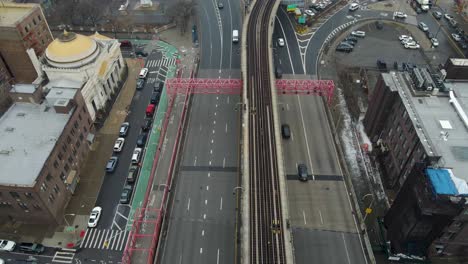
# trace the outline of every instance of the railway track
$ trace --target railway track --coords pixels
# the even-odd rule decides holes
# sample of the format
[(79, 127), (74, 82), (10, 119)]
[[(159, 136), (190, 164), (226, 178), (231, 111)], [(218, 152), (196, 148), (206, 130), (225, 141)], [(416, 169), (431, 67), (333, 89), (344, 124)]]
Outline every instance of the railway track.
[(270, 16), (276, 0), (257, 0), (251, 11), (247, 29), (247, 98), (250, 105), (248, 122), (249, 140), (249, 175), (250, 187), (249, 191), (250, 209), (250, 264), (261, 264), (286, 263), (284, 236), (282, 232), (283, 228), (280, 187), (279, 182), (275, 135), (272, 104), (272, 95), (269, 62), (269, 31)]

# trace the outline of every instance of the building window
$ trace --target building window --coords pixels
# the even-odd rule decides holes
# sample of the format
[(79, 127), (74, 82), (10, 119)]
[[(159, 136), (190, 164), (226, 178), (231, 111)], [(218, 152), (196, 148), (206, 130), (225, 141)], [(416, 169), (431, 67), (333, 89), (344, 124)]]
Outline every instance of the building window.
[(49, 202), (51, 202), (51, 203), (55, 201), (55, 196), (52, 194), (50, 194), (48, 198)]
[(82, 119), (81, 114), (78, 114), (78, 117), (81, 122)]
[(56, 170), (59, 166), (58, 162), (56, 161), (54, 161), (53, 165)]
[(76, 156), (77, 152), (75, 148), (74, 147), (72, 151), (74, 156)]
[(24, 29), (27, 34), (29, 31), (29, 30), (28, 26), (25, 26)]
[(57, 184), (56, 183), (53, 189), (57, 195), (58, 193), (59, 195), (60, 190)]
[(66, 144), (63, 144), (62, 147), (63, 152), (67, 152), (67, 149)]
[(67, 143), (71, 143), (71, 139), (70, 136), (67, 136)]
[(79, 148), (81, 144), (80, 141), (77, 141), (76, 144), (77, 147)]
[(92, 121), (91, 123), (91, 119), (88, 118), (88, 125), (91, 125)]
[(14, 198), (20, 198), (19, 194), (16, 192), (12, 192), (14, 191), (10, 192), (10, 195)]
[(72, 128), (71, 133), (74, 137), (75, 135), (75, 130), (76, 129)]
[(42, 20), (42, 19), (40, 15), (38, 17), (39, 22), (40, 21)]
[(28, 210), (27, 204), (22, 202), (18, 202), (18, 206), (23, 209), (26, 210)]
[(47, 184), (46, 184), (43, 182), (40, 189), (41, 189), (41, 191), (45, 192), (48, 188)]
[(120, 61), (120, 57), (117, 61), (118, 67), (120, 69), (122, 67)]
[(50, 173), (48, 173), (46, 177), (46, 180), (49, 181), (53, 178), (52, 177)]
[(74, 126), (77, 130), (79, 126), (77, 121), (74, 122)]
[(71, 156), (68, 157), (68, 162), (71, 163), (73, 162), (73, 157)]
[(115, 80), (113, 76), (113, 73), (111, 73), (111, 78), (113, 83), (115, 83)]
[(60, 151), (58, 155), (59, 160), (63, 160), (63, 155)]
[(83, 127), (86, 134), (88, 131), (86, 127), (85, 127)]
[(33, 18), (33, 24), (36, 25), (37, 25), (35, 18)]
[(60, 175), (61, 180), (65, 180), (66, 177), (64, 173), (62, 171)]
[(80, 141), (83, 141), (84, 137), (82, 133), (80, 133), (80, 137), (79, 135)]
[(108, 78), (107, 80), (107, 84), (110, 88), (111, 86)]
[(70, 169), (68, 164), (67, 163), (64, 167), (65, 171), (68, 173)]
[(24, 193), (24, 194), (27, 198), (32, 199), (33, 198), (33, 194), (28, 192)]
[(33, 208), (37, 209), (35, 210), (40, 210), (41, 212), (42, 209), (39, 205), (35, 204), (33, 204)]

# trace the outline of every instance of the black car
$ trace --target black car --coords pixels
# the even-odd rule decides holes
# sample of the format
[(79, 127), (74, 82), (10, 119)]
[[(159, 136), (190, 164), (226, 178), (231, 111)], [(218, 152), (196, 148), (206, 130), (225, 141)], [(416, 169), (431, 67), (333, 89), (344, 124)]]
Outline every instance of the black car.
[(466, 50), (468, 47), (467, 43), (466, 43), (462, 41), (458, 43), (461, 49)]
[(154, 84), (153, 91), (156, 92), (162, 92), (162, 90), (164, 86), (164, 82), (160, 81), (161, 80), (156, 80), (156, 82)]
[(349, 36), (347, 37), (342, 41), (357, 43), (358, 41), (359, 40), (355, 37), (353, 36)]
[(44, 252), (45, 248), (42, 244), (32, 243), (20, 243), (19, 247), (18, 248), (20, 252), (35, 254), (40, 254)]
[(147, 135), (149, 134), (146, 133), (142, 133), (138, 136), (137, 141), (136, 143), (138, 147), (143, 147), (145, 144), (147, 139)]
[(336, 51), (349, 53), (354, 49), (348, 46), (339, 45), (336, 47)]
[(288, 139), (289, 139), (291, 135), (290, 128), (288, 124), (284, 124), (281, 126), (282, 136), (283, 138)]
[(347, 46), (351, 48), (354, 48), (355, 43), (353, 42), (342, 41), (339, 45), (340, 46)]
[(124, 122), (123, 124), (122, 122), (119, 132), (119, 136), (121, 137), (125, 137), (128, 133), (130, 125), (128, 122)]
[(127, 183), (133, 183), (135, 182), (138, 175), (139, 167), (136, 165), (131, 165), (128, 172), (127, 179)]
[(280, 66), (276, 66), (275, 69), (275, 76), (277, 79), (281, 79), (282, 78), (282, 74), (283, 72)]
[(148, 55), (148, 53), (143, 51), (137, 51), (136, 50), (135, 55), (143, 57), (147, 57)]
[(387, 64), (382, 60), (377, 60), (377, 68), (378, 66), (379, 70), (386, 71), (387, 69)]
[(308, 180), (308, 176), (307, 167), (305, 164), (298, 164), (298, 168), (297, 166), (298, 172), (298, 177), (300, 181), (306, 181)]
[(132, 186), (130, 185), (125, 185), (120, 198), (120, 203), (123, 204), (128, 204), (130, 201), (133, 190)]
[(425, 33), (429, 40), (433, 38), (434, 38), (434, 36), (430, 31), (426, 31)]
[(114, 172), (118, 162), (118, 157), (112, 156), (114, 157), (111, 157), (108, 161), (106, 165), (106, 172), (112, 173), (113, 172)]
[(152, 125), (152, 119), (148, 119), (150, 118), (146, 119), (145, 118), (144, 124), (143, 122), (142, 129), (143, 131), (147, 131), (151, 129)]
[(158, 92), (154, 92), (152, 95), (150, 100), (151, 104), (155, 104), (155, 105), (159, 103), (160, 98), (161, 94)]
[(442, 18), (443, 14), (441, 12), (435, 11), (432, 13), (434, 17), (438, 20), (440, 20)]
[(379, 30), (383, 29), (383, 22), (381, 21), (376, 21), (375, 24), (377, 29), (379, 29)]
[(140, 78), (138, 79), (137, 80), (136, 89), (139, 90), (143, 89), (144, 88), (145, 80), (145, 79)]

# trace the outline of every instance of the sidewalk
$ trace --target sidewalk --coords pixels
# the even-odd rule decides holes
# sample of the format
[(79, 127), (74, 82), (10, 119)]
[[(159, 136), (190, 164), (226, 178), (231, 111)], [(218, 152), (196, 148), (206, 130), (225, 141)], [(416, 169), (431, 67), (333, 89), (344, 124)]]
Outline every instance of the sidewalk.
[(136, 83), (136, 79), (132, 77), (137, 75), (140, 67), (137, 60), (130, 59), (126, 59), (129, 77), (123, 86), (102, 128), (97, 132), (95, 140), (88, 155), (87, 160), (82, 169), (80, 181), (65, 211), (65, 220), (71, 226), (67, 228), (63, 226), (58, 229), (53, 236), (45, 238), (42, 242), (45, 246), (54, 247), (67, 247), (70, 243), (75, 244), (83, 234), (87, 227), (87, 222), (90, 212), (94, 206), (105, 175), (104, 168), (106, 163), (112, 152), (112, 147), (118, 135), (119, 126), (126, 119), (126, 109), (131, 103), (135, 91)]

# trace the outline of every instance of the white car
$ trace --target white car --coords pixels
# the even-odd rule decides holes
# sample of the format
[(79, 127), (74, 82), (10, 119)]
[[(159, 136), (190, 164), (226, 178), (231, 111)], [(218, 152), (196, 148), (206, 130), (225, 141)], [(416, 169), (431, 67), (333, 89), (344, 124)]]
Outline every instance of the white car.
[(278, 38), (278, 46), (283, 47), (285, 44), (285, 42), (283, 38)]
[(415, 43), (408, 43), (404, 45), (405, 48), (410, 49), (419, 49), (420, 47), (420, 45)]
[(132, 164), (137, 164), (139, 163), (141, 158), (142, 148), (135, 148), (133, 153), (132, 156)]
[(88, 222), (88, 227), (91, 228), (96, 227), (98, 223), (102, 212), (102, 208), (100, 207), (95, 207), (91, 212)]
[(125, 139), (120, 137), (116, 140), (116, 141), (114, 145), (114, 149), (113, 147), (114, 152), (121, 152), (124, 145)]
[(357, 3), (351, 3), (351, 5), (349, 7), (349, 11), (354, 11), (358, 9), (359, 9), (359, 4)]
[(364, 31), (352, 31), (351, 34), (353, 36), (364, 38), (366, 34)]
[(461, 41), (461, 36), (457, 34), (453, 33), (451, 35), (454, 40), (458, 42)]
[(432, 46), (437, 47), (439, 46), (439, 43), (437, 39), (435, 38), (431, 38), (431, 40)]
[(452, 20), (454, 17), (453, 16), (449, 14), (446, 14), (444, 15), (445, 19), (450, 20)]
[(411, 36), (407, 35), (400, 35), (399, 38), (400, 42), (401, 41), (405, 39), (413, 39)]
[(394, 12), (394, 17), (399, 18), (405, 19), (407, 16), (408, 15), (402, 12)]
[(303, 12), (306, 12), (304, 13), (310, 16), (315, 16), (315, 13), (311, 10), (307, 9)]
[(143, 68), (140, 70), (139, 76), (140, 77), (138, 78), (145, 79), (147, 75), (149, 70), (147, 69), (149, 68)]
[(13, 251), (16, 245), (16, 243), (12, 241), (6, 240), (0, 240), (0, 251), (9, 251), (9, 252)]
[(412, 39), (405, 39), (407, 40), (403, 40), (400, 42), (404, 45), (407, 44), (412, 45), (417, 44), (416, 41), (415, 41)]

